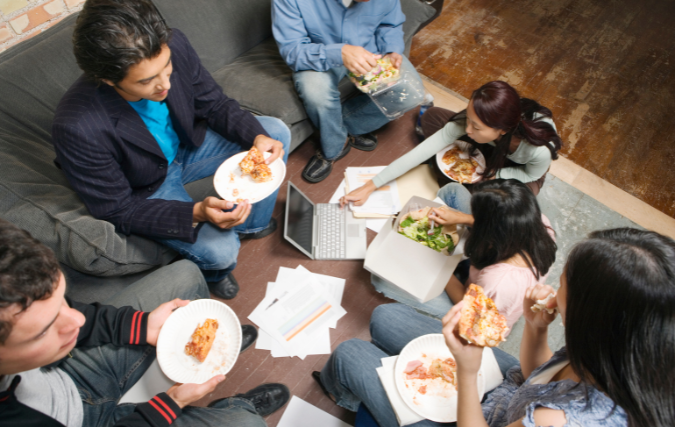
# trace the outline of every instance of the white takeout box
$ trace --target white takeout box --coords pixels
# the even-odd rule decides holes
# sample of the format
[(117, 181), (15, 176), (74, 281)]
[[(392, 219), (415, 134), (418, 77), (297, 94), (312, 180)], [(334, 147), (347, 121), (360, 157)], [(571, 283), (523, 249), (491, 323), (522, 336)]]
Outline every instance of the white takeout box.
[(423, 303), (437, 297), (443, 292), (457, 265), (462, 260), (464, 243), (468, 234), (463, 226), (458, 226), (459, 241), (451, 255), (445, 255), (410, 239), (398, 233), (398, 224), (402, 216), (408, 212), (408, 206), (415, 202), (421, 207), (439, 207), (443, 205), (414, 195), (406, 204), (397, 218), (386, 224), (371, 243), (367, 250), (364, 267), (368, 271), (377, 275), (401, 288)]

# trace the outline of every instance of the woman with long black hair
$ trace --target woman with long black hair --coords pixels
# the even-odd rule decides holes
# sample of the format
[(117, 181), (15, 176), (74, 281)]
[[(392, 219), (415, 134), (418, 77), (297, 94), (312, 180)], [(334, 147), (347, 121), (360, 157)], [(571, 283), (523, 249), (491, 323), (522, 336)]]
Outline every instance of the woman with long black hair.
[[(430, 108), (422, 117), (422, 126), (428, 138), (416, 148), (395, 161), (366, 184), (341, 198), (341, 205), (351, 202), (358, 206), (364, 203), (373, 191), (417, 166), (457, 140), (465, 140), (464, 149), (471, 150), (479, 148), (486, 154), (487, 164), (482, 176), (484, 180), (495, 178), (515, 179), (528, 185), (535, 195), (539, 193), (552, 160), (556, 160), (563, 143), (556, 131), (551, 111), (532, 100), (520, 97), (516, 90), (504, 81), (494, 81), (485, 84), (473, 92), (467, 109), (457, 114), (438, 108)], [(465, 187), (456, 185), (452, 192), (460, 194), (456, 197), (466, 198), (469, 193)]]
[[(314, 374), (325, 390), (341, 406), (354, 411), (363, 403), (381, 427), (398, 426), (398, 422), (375, 370), (383, 357), (399, 354), (408, 342), (420, 336), (432, 333), (443, 333), (457, 364), (458, 408), (458, 427), (582, 426), (587, 427), (670, 427), (675, 419), (675, 311), (675, 241), (654, 232), (624, 228), (594, 232), (570, 252), (556, 297), (546, 307), (557, 309), (565, 326), (565, 346), (554, 353), (548, 346), (548, 326), (558, 318), (558, 313), (530, 311), (535, 302), (555, 292), (550, 286), (538, 285), (529, 288), (523, 301), (526, 322), (520, 349), (520, 363), (498, 349), (493, 350), (506, 379), (480, 403), (476, 386), (483, 348), (468, 344), (455, 334), (462, 304), (455, 305), (441, 322), (422, 315), (402, 304), (387, 304), (376, 308), (371, 319), (372, 344), (354, 338), (339, 345), (319, 375)], [(438, 426), (433, 422), (425, 420), (413, 426)]]
[(472, 283), (482, 286), (487, 296), (494, 300), (501, 313), (506, 316), (509, 328), (519, 319), (523, 312), (522, 301), (527, 288), (538, 283), (544, 283), (549, 270), (555, 260), (557, 247), (554, 238), (554, 232), (548, 219), (542, 214), (534, 194), (522, 183), (513, 179), (506, 180), (498, 179), (479, 183), (475, 187), (470, 203), (472, 215), (458, 213), (445, 208), (434, 208), (429, 218), (442, 225), (459, 221), (472, 227), (464, 248), (464, 253), (470, 260), (469, 276), (464, 285), (453, 275), (446, 286), (446, 292), (454, 305), (462, 300), (467, 286)]

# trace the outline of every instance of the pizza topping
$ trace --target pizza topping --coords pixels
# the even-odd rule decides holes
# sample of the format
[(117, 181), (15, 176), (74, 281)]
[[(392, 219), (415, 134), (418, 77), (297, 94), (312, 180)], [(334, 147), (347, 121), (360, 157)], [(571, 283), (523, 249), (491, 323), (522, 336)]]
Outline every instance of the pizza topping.
[(218, 326), (218, 321), (214, 319), (207, 319), (202, 325), (197, 327), (191, 337), (191, 341), (186, 344), (185, 349), (185, 354), (189, 356), (193, 356), (201, 362), (204, 362), (213, 344)]
[(252, 178), (257, 182), (266, 182), (272, 180), (272, 174), (271, 170), (268, 165), (263, 163), (256, 165), (253, 169), (251, 173)]
[(494, 347), (504, 340), (509, 330), (506, 319), (497, 309), (492, 299), (491, 299), (484, 294), (482, 287), (471, 284), (464, 297), (464, 305), (461, 311), (461, 318), (459, 324), (459, 335), (470, 343), (480, 346)]
[(255, 182), (266, 182), (272, 180), (272, 172), (268, 165), (265, 164), (264, 156), (258, 151), (256, 147), (252, 147), (244, 158), (239, 164), (243, 174), (250, 174)]
[(451, 149), (446, 151), (443, 156), (442, 160), (445, 164), (450, 165), (454, 163), (458, 160), (460, 159), (460, 155), (462, 152), (459, 147), (456, 147), (456, 146)]

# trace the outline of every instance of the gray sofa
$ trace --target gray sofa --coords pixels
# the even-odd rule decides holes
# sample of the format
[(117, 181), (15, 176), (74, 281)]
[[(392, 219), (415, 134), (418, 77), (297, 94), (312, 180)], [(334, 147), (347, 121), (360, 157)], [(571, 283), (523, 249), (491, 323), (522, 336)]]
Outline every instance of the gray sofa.
[[(53, 163), (54, 153), (50, 138), (51, 125), (56, 106), (62, 95), (81, 73), (75, 62), (72, 51), (71, 36), (76, 18), (73, 14), (45, 32), (0, 54), (0, 216), (24, 228), (55, 251), (69, 280), (71, 293), (85, 300), (104, 298), (152, 270), (171, 261), (176, 254), (151, 240), (141, 237), (118, 234), (110, 223), (94, 219), (70, 187), (63, 174)], [(188, 37), (207, 68), (228, 95), (238, 100), (244, 108), (256, 114), (278, 117), (288, 125), (292, 133), (292, 149), (296, 147), (314, 132), (292, 84), (291, 72), (280, 57), (271, 32), (271, 0), (153, 0), (170, 26), (181, 29)], [(401, 0), (407, 19), (404, 28), (407, 50), (416, 30), (432, 18), (436, 11), (418, 0)], [(188, 191), (197, 199), (212, 191), (210, 179), (191, 185)], [(341, 88), (345, 99), (355, 88), (345, 80)]]

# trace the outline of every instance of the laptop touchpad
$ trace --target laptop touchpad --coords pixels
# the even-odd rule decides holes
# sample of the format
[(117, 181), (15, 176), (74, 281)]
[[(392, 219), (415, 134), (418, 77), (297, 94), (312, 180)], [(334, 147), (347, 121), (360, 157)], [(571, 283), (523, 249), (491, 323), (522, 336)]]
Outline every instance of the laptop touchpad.
[(360, 228), (358, 224), (348, 224), (347, 229), (347, 237), (359, 237), (360, 235)]

